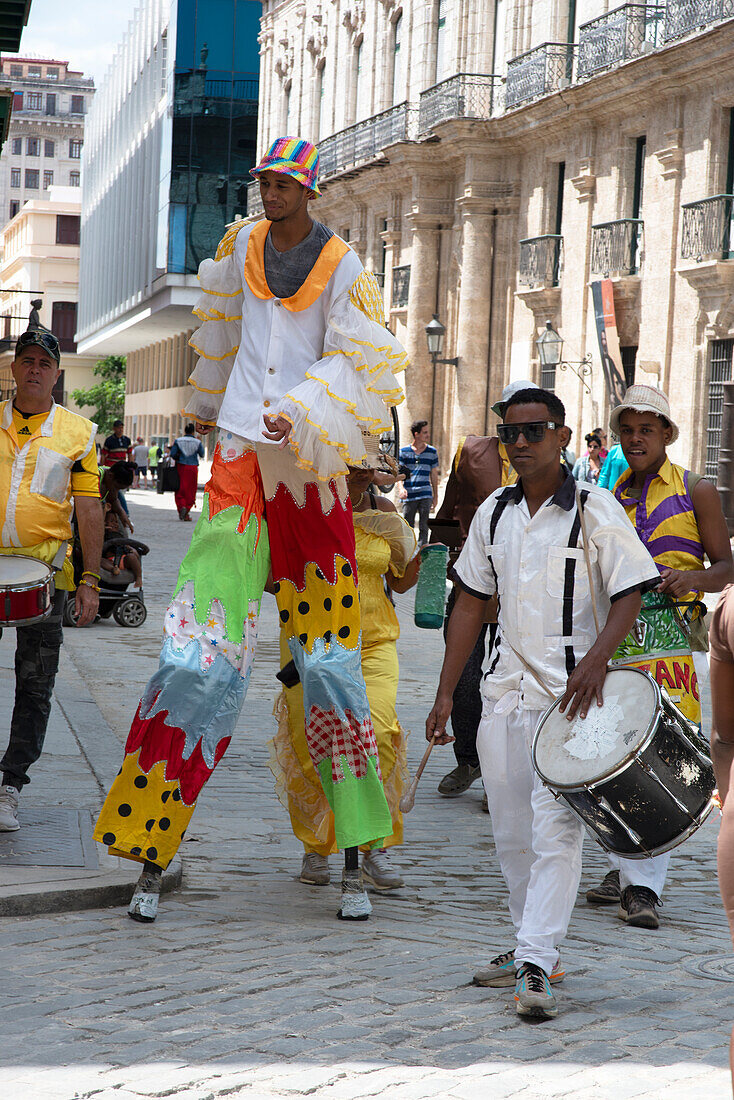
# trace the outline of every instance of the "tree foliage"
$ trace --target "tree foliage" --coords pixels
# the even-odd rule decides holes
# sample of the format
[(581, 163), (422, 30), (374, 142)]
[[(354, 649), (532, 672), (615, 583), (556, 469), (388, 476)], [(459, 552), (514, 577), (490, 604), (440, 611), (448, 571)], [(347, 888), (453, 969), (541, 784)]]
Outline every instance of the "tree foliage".
[(113, 355), (98, 360), (93, 371), (94, 375), (100, 378), (99, 382), (87, 389), (77, 389), (72, 392), (73, 400), (79, 408), (91, 407), (95, 410), (89, 417), (98, 424), (99, 431), (103, 433), (111, 431), (113, 422), (123, 417), (126, 380), (126, 357)]

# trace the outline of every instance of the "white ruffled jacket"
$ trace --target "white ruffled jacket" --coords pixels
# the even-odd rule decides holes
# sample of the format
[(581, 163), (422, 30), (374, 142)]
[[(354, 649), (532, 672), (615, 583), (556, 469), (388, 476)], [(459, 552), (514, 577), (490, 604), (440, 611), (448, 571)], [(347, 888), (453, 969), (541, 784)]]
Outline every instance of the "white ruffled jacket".
[(356, 254), (336, 236), (328, 243), (305, 284), (292, 298), (282, 301), (271, 294), (264, 277), (263, 246), (269, 223), (250, 225), (235, 222), (221, 242), (215, 259), (203, 261), (198, 272), (202, 292), (194, 311), (201, 323), (189, 342), (200, 356), (189, 380), (195, 392), (185, 410), (188, 416), (220, 427), (252, 441), (266, 442), (263, 438), (263, 414), (285, 417), (292, 425), (290, 444), (299, 465), (323, 479), (345, 473), (347, 465), (359, 465), (367, 455), (362, 430), (375, 434), (391, 429), (390, 406), (400, 403), (405, 395), (394, 373), (404, 370), (408, 359), (401, 345), (383, 324), (382, 295), (374, 275), (365, 272)]

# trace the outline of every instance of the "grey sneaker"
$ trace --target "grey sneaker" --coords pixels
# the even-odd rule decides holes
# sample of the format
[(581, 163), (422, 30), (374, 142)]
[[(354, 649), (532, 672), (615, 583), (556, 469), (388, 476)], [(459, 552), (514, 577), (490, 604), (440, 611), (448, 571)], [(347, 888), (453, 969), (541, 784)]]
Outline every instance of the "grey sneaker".
[(523, 963), (518, 970), (515, 991), (516, 1010), (519, 1015), (543, 1019), (554, 1018), (558, 1011), (556, 1000), (551, 989), (548, 976), (543, 969), (533, 963)]
[(654, 891), (642, 886), (628, 886), (622, 893), (618, 913), (618, 917), (633, 926), (655, 930), (659, 928), (659, 918), (657, 912), (657, 908), (661, 903)]
[(299, 878), (302, 883), (314, 885), (326, 885), (330, 883), (330, 874), (328, 858), (317, 853), (310, 852), (306, 852), (303, 857), (301, 869)]
[[(473, 984), (484, 987), (503, 988), (508, 988), (516, 985), (516, 970), (514, 960), (514, 949), (501, 954), (490, 960), (488, 966), (477, 971), (473, 977)], [(562, 965), (559, 958), (549, 977), (550, 984), (557, 984), (565, 978), (565, 970)]]
[(399, 868), (392, 863), (385, 849), (372, 849), (363, 855), (362, 866), (362, 872), (365, 879), (378, 891), (387, 891), (399, 888), (404, 886), (404, 880)]
[(439, 794), (445, 797), (457, 797), (466, 791), (475, 781), (481, 777), (481, 767), (462, 764), (455, 768), (442, 779), (437, 788)]
[(364, 887), (362, 876), (360, 870), (347, 872), (345, 869), (342, 876), (342, 902), (341, 907), (337, 914), (338, 919), (342, 920), (363, 921), (367, 920), (372, 910), (372, 906)]
[(128, 909), (128, 914), (134, 921), (150, 923), (156, 919), (162, 880), (162, 875), (147, 871), (143, 871), (138, 881)]
[(0, 831), (17, 831), (20, 827), (17, 815), (19, 800), (19, 791), (14, 787), (10, 785), (0, 787)]

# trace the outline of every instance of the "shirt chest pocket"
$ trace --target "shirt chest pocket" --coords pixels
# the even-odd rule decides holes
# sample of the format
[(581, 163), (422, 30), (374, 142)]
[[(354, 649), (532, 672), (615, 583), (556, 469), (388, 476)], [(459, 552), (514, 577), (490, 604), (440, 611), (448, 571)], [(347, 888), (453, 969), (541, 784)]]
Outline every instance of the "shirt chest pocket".
[(34, 471), (30, 487), (30, 492), (44, 497), (58, 503), (64, 502), (68, 493), (71, 467), (73, 463), (72, 459), (47, 447), (41, 446), (37, 452)]
[[(583, 548), (575, 548), (554, 546), (549, 548), (546, 587), (549, 596), (559, 599), (566, 597), (581, 598), (588, 598), (590, 593), (587, 567)], [(590, 563), (593, 571), (598, 556), (595, 548), (590, 546), (588, 550)]]

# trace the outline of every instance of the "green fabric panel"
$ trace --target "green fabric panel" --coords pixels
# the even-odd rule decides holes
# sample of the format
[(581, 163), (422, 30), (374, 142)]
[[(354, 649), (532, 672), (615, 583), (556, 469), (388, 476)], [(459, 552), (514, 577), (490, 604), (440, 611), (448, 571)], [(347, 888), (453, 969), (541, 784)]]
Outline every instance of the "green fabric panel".
[(332, 763), (330, 759), (321, 760), (317, 768), (324, 792), (335, 817), (336, 842), (339, 849), (363, 845), (374, 846), (392, 833), (392, 821), (382, 784), (376, 769), (376, 758), (369, 757), (367, 774), (359, 780), (353, 776), (345, 758), (342, 754), (341, 763), (345, 780), (334, 783), (332, 779)]
[(259, 526), (256, 515), (251, 515), (243, 533), (237, 533), (237, 527), (242, 516), (242, 508), (234, 506), (221, 511), (209, 520), (209, 497), (205, 495), (202, 515), (196, 525), (190, 547), (181, 565), (175, 595), (190, 581), (194, 582), (195, 615), (199, 624), (206, 621), (212, 601), (217, 598), (225, 609), (227, 638), (238, 644), (242, 641), (244, 620), (248, 613), (250, 600), (260, 602), (270, 567), (270, 554), (266, 522), (263, 518)]

